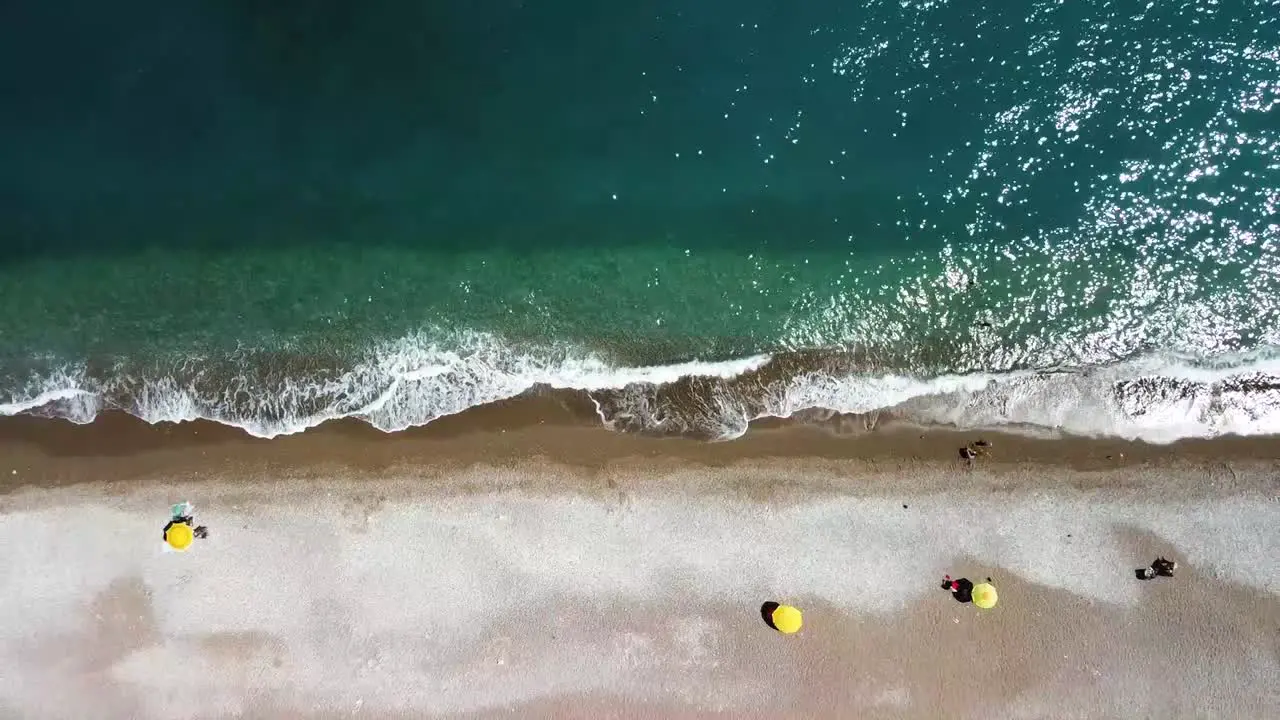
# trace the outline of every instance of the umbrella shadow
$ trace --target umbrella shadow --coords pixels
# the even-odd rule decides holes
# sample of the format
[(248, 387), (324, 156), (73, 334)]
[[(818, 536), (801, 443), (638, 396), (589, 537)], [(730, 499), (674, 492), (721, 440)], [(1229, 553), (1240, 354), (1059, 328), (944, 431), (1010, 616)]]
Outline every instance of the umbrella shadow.
[(774, 612), (780, 605), (778, 602), (769, 601), (762, 604), (760, 611), (762, 619), (767, 626), (774, 630), (778, 630), (773, 621), (772, 616)]

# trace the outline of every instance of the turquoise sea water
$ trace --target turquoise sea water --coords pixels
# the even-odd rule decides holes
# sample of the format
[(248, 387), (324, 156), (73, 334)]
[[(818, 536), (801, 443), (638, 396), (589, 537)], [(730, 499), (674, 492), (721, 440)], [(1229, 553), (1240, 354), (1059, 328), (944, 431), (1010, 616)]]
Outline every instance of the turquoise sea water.
[(57, 0), (5, 4), (0, 21), (0, 412), (37, 412), (84, 421), (111, 407), (151, 420), (211, 418), (268, 436), (351, 415), (392, 431), (544, 385), (590, 390), (604, 420), (620, 428), (734, 437), (751, 418), (813, 408), (856, 412), (890, 409), (923, 422), (1035, 426), (1160, 439), (1280, 428), (1280, 219), (1280, 4), (1270, 1), (964, 3), (942, 0), (610, 4), (521, 0), (416, 4), (315, 2), (97, 3)]

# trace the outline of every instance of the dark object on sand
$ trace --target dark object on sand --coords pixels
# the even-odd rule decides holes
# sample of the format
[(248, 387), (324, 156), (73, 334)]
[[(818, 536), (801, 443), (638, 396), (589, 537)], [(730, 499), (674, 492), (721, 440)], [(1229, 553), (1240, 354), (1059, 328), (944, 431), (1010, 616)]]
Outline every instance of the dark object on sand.
[(962, 603), (970, 603), (972, 600), (972, 591), (975, 584), (966, 578), (962, 578), (954, 580), (949, 576), (945, 576), (942, 588), (951, 592), (954, 599)]
[(1169, 577), (1173, 577), (1177, 567), (1176, 561), (1171, 561), (1162, 557), (1158, 557), (1149, 567), (1135, 569), (1135, 574), (1138, 580), (1150, 580), (1157, 576)]
[(780, 605), (776, 602), (770, 601), (762, 604), (760, 611), (763, 620), (772, 630), (778, 630), (778, 629), (773, 620), (773, 613)]
[(193, 527), (193, 537), (200, 539), (208, 539), (208, 530), (207, 526), (194, 526), (194, 520), (190, 514), (185, 516), (177, 517), (174, 518), (173, 522), (181, 522)]
[(975, 458), (988, 454), (992, 444), (984, 439), (980, 439), (970, 443), (966, 446), (959, 449), (960, 457), (971, 464)]

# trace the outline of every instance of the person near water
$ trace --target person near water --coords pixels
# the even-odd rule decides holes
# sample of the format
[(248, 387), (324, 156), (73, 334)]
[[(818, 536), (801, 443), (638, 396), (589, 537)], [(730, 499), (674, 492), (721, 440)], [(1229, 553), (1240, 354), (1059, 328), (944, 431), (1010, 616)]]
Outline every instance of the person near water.
[(991, 443), (984, 439), (980, 439), (970, 443), (963, 447), (959, 448), (959, 456), (971, 466), (975, 459), (988, 454), (991, 447)]

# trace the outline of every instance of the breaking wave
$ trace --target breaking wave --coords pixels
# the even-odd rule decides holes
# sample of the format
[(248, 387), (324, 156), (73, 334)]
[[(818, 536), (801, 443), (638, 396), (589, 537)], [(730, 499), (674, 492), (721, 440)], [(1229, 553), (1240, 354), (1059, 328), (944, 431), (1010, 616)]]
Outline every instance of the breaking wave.
[(105, 410), (123, 411), (150, 423), (208, 420), (240, 428), (255, 437), (268, 438), (300, 432), (330, 420), (352, 417), (388, 433), (423, 425), (435, 419), (543, 389), (586, 393), (603, 424), (617, 431), (725, 440), (743, 436), (752, 421), (763, 418), (887, 412), (908, 422), (964, 428), (1010, 428), (1166, 442), (1193, 437), (1280, 433), (1280, 353), (1269, 349), (1207, 359), (1157, 353), (1100, 366), (929, 376), (875, 366), (858, 354), (834, 350), (790, 352), (731, 360), (642, 367), (619, 367), (592, 353), (565, 348), (518, 346), (475, 332), (444, 344), (416, 335), (374, 347), (357, 359), (245, 351), (225, 358), (187, 357), (172, 362), (44, 363), (21, 374), (8, 372), (0, 399), (0, 415), (28, 414), (88, 423)]

